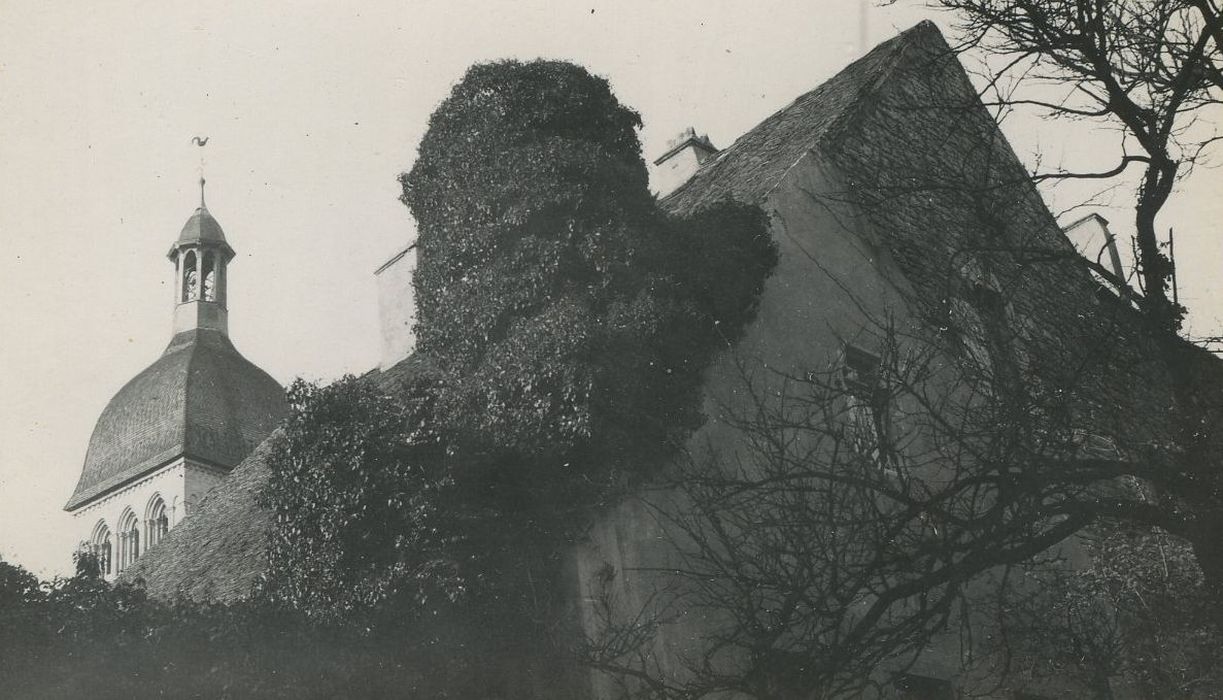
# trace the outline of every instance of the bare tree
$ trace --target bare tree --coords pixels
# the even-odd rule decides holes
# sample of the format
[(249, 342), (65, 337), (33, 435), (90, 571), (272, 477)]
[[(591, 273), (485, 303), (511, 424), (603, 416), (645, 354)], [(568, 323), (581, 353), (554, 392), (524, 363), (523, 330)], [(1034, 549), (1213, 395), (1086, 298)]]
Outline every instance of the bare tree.
[(1184, 311), (1170, 299), (1169, 284), (1173, 264), (1161, 245), (1156, 220), (1174, 192), (1176, 183), (1203, 162), (1208, 148), (1221, 138), (1212, 125), (1223, 95), (1223, 15), (1214, 0), (930, 0), (931, 4), (954, 12), (964, 37), (960, 49), (981, 48), (990, 59), (986, 82), (987, 104), (1005, 108), (1033, 107), (1047, 116), (1090, 122), (1120, 131), (1116, 166), (1097, 172), (1062, 170), (1034, 174), (1037, 182), (1075, 178), (1113, 178), (1135, 167), (1142, 169), (1135, 202), (1135, 238), (1144, 308), (1157, 329), (1178, 329)]
[(1146, 528), (1105, 520), (1083, 533), (1080, 541), (1090, 553), (1090, 563), (1077, 568), (1038, 559), (1023, 565), (1021, 575), (1040, 583), (1033, 593), (998, 596), (1005, 605), (991, 609), (998, 633), (991, 639), (996, 661), (1006, 665), (1005, 672), (1029, 679), (1059, 671), (1088, 679), (1090, 688), (1098, 697), (1112, 697), (1111, 677), (1122, 677), (1144, 697), (1161, 698), (1219, 697), (1223, 692), (1223, 680), (1216, 660), (1222, 639), (1219, 628), (1200, 613), (1209, 605), (1202, 599), (1208, 593), (1190, 547), (1157, 528)]
[[(1004, 107), (1028, 104), (1061, 116), (1115, 121), (1125, 132), (1119, 166), (1103, 173), (1037, 173), (1037, 180), (1114, 176), (1137, 164), (1146, 167), (1135, 210), (1143, 291), (1098, 288), (1082, 268), (1111, 276), (1070, 247), (940, 40), (899, 54), (900, 77), (879, 83), (854, 119), (819, 146), (819, 155), (847, 181), (842, 191), (802, 191), (854, 236), (854, 216), (871, 223), (860, 245), (894, 261), (913, 291), (900, 293), (907, 318), (898, 323), (853, 293), (854, 283), (825, 266), (818, 251), (792, 247), (786, 255), (808, 255), (811, 269), (830, 275), (862, 316), (863, 334), (826, 365), (780, 371), (742, 362), (736, 403), (725, 407), (738, 449), (720, 443), (680, 465), (665, 497), (650, 500), (677, 554), (651, 573), (658, 586), (648, 605), (625, 608), (612, 575), (587, 660), (644, 697), (714, 697), (725, 690), (768, 698), (817, 698), (853, 694), (921, 669), (931, 640), (946, 639), (973, 655), (970, 676), (985, 689), (1013, 680), (1021, 655), (1037, 652), (1075, 661), (1080, 695), (1110, 696), (1110, 676), (1138, 668), (1114, 662), (1117, 650), (1148, 654), (1135, 644), (1154, 618), (1074, 573), (1100, 569), (1087, 540), (1109, 524), (1174, 541), (1190, 574), (1167, 586), (1197, 581), (1194, 612), (1217, 633), (1223, 594), (1223, 429), (1223, 376), (1218, 359), (1174, 336), (1182, 313), (1168, 296), (1169, 261), (1161, 250), (1154, 223), (1178, 179), (1190, 171), (1213, 141), (1194, 120), (1217, 105), (1217, 11), (1190, 2), (938, 0), (964, 17), (968, 45), (990, 48), (1005, 64), (990, 86)], [(1016, 621), (1073, 608), (1082, 623), (1044, 636), (1062, 645), (1043, 650), (1016, 635)], [(1043, 81), (1046, 92), (1022, 99), (1001, 85), (1008, 72)], [(703, 643), (678, 649), (668, 640), (672, 620), (704, 619), (676, 634)], [(685, 674), (657, 661), (663, 650), (685, 666)]]
[[(728, 690), (759, 698), (817, 698), (845, 696), (901, 678), (938, 638), (978, 661), (967, 674), (986, 689), (1012, 681), (1012, 656), (1076, 663), (1066, 673), (1086, 679), (1079, 692), (1110, 698), (1109, 676), (1138, 668), (1110, 655), (1123, 648), (1150, 660), (1150, 648), (1132, 643), (1150, 633), (1156, 614), (1131, 609), (1143, 582), (1130, 580), (1114, 564), (1110, 574), (1130, 588), (1123, 597), (1098, 574), (1075, 574), (1077, 564), (1059, 561), (1065, 552), (1082, 557), (1080, 539), (1101, 522), (1139, 523), (1144, 529), (1183, 516), (1152, 487), (1183, 451), (1147, 434), (1113, 440), (1077, 426), (1071, 418), (1083, 386), (1038, 389), (1021, 379), (1018, 363), (1001, 352), (1009, 340), (980, 327), (976, 342), (948, 334), (905, 334), (889, 324), (876, 326), (870, 350), (851, 345), (829, 366), (800, 374), (755, 373), (740, 365), (748, 407), (735, 409), (732, 421), (742, 449), (732, 454), (709, 449), (680, 466), (669, 495), (654, 508), (677, 550), (675, 562), (657, 571), (663, 583), (644, 609), (615, 611), (615, 600), (604, 599), (601, 634), (587, 650), (589, 663), (618, 677), (643, 697), (713, 697)], [(686, 655), (684, 678), (664, 677), (652, 662), (659, 634), (681, 611), (712, 621), (698, 650)], [(1210, 600), (1195, 556), (1179, 557), (1183, 581), (1197, 580), (1194, 612), (1208, 630)], [(1184, 554), (1194, 551), (1182, 533), (1171, 538)], [(1059, 614), (1068, 622), (1031, 635)], [(1078, 371), (1079, 382), (1108, 363)]]

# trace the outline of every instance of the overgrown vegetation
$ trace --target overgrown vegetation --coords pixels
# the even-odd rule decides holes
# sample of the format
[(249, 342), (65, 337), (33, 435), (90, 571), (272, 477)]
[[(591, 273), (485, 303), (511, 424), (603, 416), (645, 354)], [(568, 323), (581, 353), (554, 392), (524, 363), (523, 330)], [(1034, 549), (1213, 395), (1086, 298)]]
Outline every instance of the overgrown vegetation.
[[(0, 563), (0, 671), (20, 694), (68, 698), (81, 694), (247, 696), (569, 697), (563, 656), (575, 640), (573, 599), (560, 564), (593, 515), (671, 463), (673, 509), (658, 509), (680, 563), (643, 609), (623, 609), (610, 593), (599, 607), (602, 639), (590, 639), (585, 662), (619, 677), (625, 692), (647, 697), (702, 697), (728, 692), (768, 698), (851, 695), (890, 686), (880, 668), (918, 662), (934, 641), (995, 612), (999, 646), (980, 673), (997, 691), (1022, 664), (1032, 678), (1049, 669), (1080, 674), (1084, 691), (1108, 698), (1113, 677), (1123, 673), (1151, 696), (1190, 695), (1217, 682), (1207, 648), (1217, 646), (1218, 628), (1196, 613), (1218, 606), (1210, 584), (1217, 577), (1217, 402), (1209, 388), (1177, 392), (1178, 428), (1098, 443), (1073, 420), (1084, 374), (1109, 373), (1102, 363), (1042, 361), (1076, 368), (1063, 383), (1035, 380), (1004, 302), (978, 288), (959, 310), (969, 322), (911, 339), (880, 323), (872, 362), (774, 377), (783, 388), (744, 384), (745, 412), (731, 419), (743, 452), (686, 462), (676, 454), (701, 421), (701, 377), (713, 358), (742, 334), (777, 255), (760, 209), (727, 201), (682, 220), (665, 214), (650, 195), (636, 134), (640, 118), (617, 101), (606, 82), (567, 62), (506, 62), (474, 66), (434, 114), (414, 168), (402, 176), (403, 198), (418, 222), (418, 356), (406, 379), (346, 378), (326, 387), (297, 381), (290, 390), (291, 416), (275, 440), (261, 504), (274, 514), (267, 575), (252, 600), (232, 607), (150, 602), (138, 586), (103, 584), (87, 558), (77, 576), (41, 585), (25, 571)], [(684, 672), (660, 668), (654, 634), (691, 610), (708, 615)], [(1180, 313), (1161, 298), (1167, 262), (1151, 256), (1144, 271), (1164, 331), (1174, 327)], [(1074, 570), (1036, 565), (1068, 541), (1090, 549), (1091, 565)], [(990, 644), (962, 645), (966, 667)], [(48, 686), (44, 681), (53, 667), (74, 669)]]
[[(516, 509), (533, 502), (544, 516), (566, 502), (580, 508), (605, 498), (607, 490), (627, 477), (649, 472), (699, 423), (698, 380), (711, 355), (740, 333), (776, 255), (760, 210), (728, 202), (683, 222), (666, 217), (651, 196), (636, 134), (640, 117), (614, 99), (607, 82), (568, 62), (509, 62), (475, 65), (433, 115), (414, 168), (403, 176), (404, 197), (418, 224), (418, 267), (414, 279), (419, 311), (419, 350), (440, 368), (444, 389), (439, 391), (438, 420), (466, 461), (485, 454)], [(581, 516), (557, 513), (575, 524)]]
[(777, 255), (762, 211), (728, 201), (683, 220), (665, 215), (650, 194), (637, 136), (640, 118), (616, 100), (605, 81), (568, 62), (506, 62), (473, 66), (433, 116), (415, 167), (400, 179), (420, 232), (416, 292), (419, 304), (417, 372), (397, 384), (347, 377), (326, 387), (298, 381), (288, 390), (292, 413), (274, 441), (260, 503), (273, 514), (266, 575), (250, 600), (234, 606), (155, 603), (136, 584), (107, 585), (85, 563), (77, 576), (42, 584), (19, 568), (0, 563), (0, 673), (18, 696), (372, 697), (567, 697), (557, 656), (574, 632), (559, 621), (562, 552), (594, 513), (673, 456), (681, 441), (701, 422), (699, 378), (713, 356), (742, 334)]
[(452, 480), (446, 476), (443, 465), (444, 446), (431, 420), (432, 398), (424, 391), (412, 396), (389, 394), (349, 376), (324, 388), (298, 380), (287, 390), (291, 411), (280, 435), (274, 437), (271, 476), (260, 498), (275, 519), (265, 593), (273, 600), (327, 622), (368, 623), (364, 618), (378, 603), (390, 599), (408, 600), (424, 614), (437, 609), (439, 601), (454, 600), (463, 590), (456, 549), (461, 541), (459, 524), (464, 519), (451, 494)]
[(273, 476), (261, 498), (276, 515), (266, 586), (267, 599), (322, 620), (421, 634), (421, 625), (476, 630), (480, 637), (503, 635), (542, 658), (559, 655), (574, 631), (563, 624), (565, 551), (596, 513), (675, 456), (684, 439), (701, 423), (700, 377), (714, 355), (741, 335), (777, 255), (760, 209), (727, 201), (682, 220), (666, 215), (651, 196), (636, 134), (639, 117), (616, 100), (606, 82), (567, 62), (506, 62), (474, 66), (434, 114), (414, 168), (400, 179), (419, 229), (416, 295), (419, 305), (417, 374), (395, 387), (349, 378), (325, 388), (298, 383), (289, 392), (293, 411), (269, 461)]
[[(461, 647), (451, 641), (457, 630), (422, 623), (413, 635), (387, 635), (349, 624), (322, 624), (294, 611), (268, 606), (258, 598), (234, 605), (204, 605), (183, 601), (164, 603), (150, 599), (138, 584), (107, 584), (88, 566), (79, 567), (77, 575), (40, 584), (31, 573), (0, 560), (0, 679), (5, 697), (73, 700), (84, 697), (114, 699), (157, 697), (191, 698), (422, 697), (432, 698), (525, 697), (532, 692), (508, 684), (488, 685), (488, 677), (513, 678), (513, 673), (547, 675), (508, 653), (503, 639), (466, 634)], [(469, 670), (479, 663), (503, 672), (475, 678)]]

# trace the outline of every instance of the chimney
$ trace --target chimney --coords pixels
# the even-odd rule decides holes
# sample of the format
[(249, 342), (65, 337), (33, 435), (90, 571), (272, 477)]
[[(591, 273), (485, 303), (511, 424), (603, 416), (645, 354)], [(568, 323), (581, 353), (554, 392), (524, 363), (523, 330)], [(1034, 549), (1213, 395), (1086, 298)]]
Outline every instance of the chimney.
[(1064, 232), (1081, 256), (1099, 264), (1114, 274), (1118, 280), (1126, 280), (1126, 275), (1115, 237), (1109, 229), (1109, 221), (1098, 214), (1092, 213), (1064, 227)]
[(693, 127), (688, 127), (678, 136), (668, 142), (668, 150), (660, 157), (654, 161), (655, 171), (655, 183), (658, 189), (658, 196), (662, 197), (672, 192), (690, 179), (697, 171), (701, 164), (717, 153), (718, 149), (713, 146), (707, 135), (697, 135)]
[(413, 332), (416, 311), (412, 281), (416, 265), (416, 244), (412, 243), (375, 270), (378, 297), (381, 349), (379, 368), (385, 370), (411, 355), (415, 348), (415, 338)]

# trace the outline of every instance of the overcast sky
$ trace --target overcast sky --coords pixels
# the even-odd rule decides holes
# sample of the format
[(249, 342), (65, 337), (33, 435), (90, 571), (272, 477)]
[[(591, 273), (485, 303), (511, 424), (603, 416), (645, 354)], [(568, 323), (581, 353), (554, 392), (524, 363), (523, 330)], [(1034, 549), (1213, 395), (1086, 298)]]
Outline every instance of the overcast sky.
[[(201, 165), (208, 180), (208, 204), (237, 252), (229, 282), (231, 338), (243, 354), (285, 384), (297, 376), (323, 380), (367, 370), (377, 363), (376, 301), (372, 271), (411, 238), (412, 224), (395, 177), (410, 166), (432, 110), (472, 62), (505, 57), (571, 59), (608, 78), (620, 100), (641, 113), (646, 157), (660, 155), (667, 139), (691, 124), (721, 147), (861, 54), (862, 15), (871, 46), (927, 16), (949, 25), (916, 3), (863, 10), (862, 0), (718, 2), (364, 2), (20, 3), (4, 0), (0, 39), (0, 237), (0, 556), (46, 576), (69, 571), (76, 532), (62, 507), (76, 483), (94, 421), (115, 391), (159, 356), (169, 338), (172, 306), (166, 251), (197, 204)], [(1217, 171), (1200, 171), (1164, 224), (1177, 225), (1182, 281), (1198, 333), (1220, 333), (1219, 246), (1201, 223), (1222, 221)], [(1023, 158), (1040, 148), (1046, 160), (1084, 158), (1084, 144), (1104, 143), (1081, 131), (1071, 136), (1034, 121), (1015, 120), (1006, 129)], [(1104, 212), (1128, 233), (1126, 211)], [(194, 135), (210, 137), (204, 150), (189, 144)]]

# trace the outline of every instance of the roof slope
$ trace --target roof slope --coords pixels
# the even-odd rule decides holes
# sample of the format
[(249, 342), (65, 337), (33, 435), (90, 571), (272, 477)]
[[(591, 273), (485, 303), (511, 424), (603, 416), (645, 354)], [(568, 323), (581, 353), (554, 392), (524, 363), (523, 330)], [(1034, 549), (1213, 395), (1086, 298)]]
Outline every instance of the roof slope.
[(931, 329), (948, 328), (954, 321), (949, 304), (968, 284), (981, 283), (1002, 298), (1010, 348), (1032, 386), (1075, 388), (1065, 397), (1068, 420), (1097, 434), (1126, 438), (1137, 444), (1175, 431), (1161, 421), (1169, 420), (1168, 364), (1128, 304), (1102, 303), (1096, 285), (1058, 224), (951, 48), (933, 23), (923, 22), (884, 43), (834, 77), (752, 129), (718, 157), (705, 162), (690, 181), (662, 201), (669, 210), (683, 215), (726, 196), (763, 205), (799, 162), (810, 154), (829, 175), (829, 192), (811, 193), (816, 206), (848, 204), (864, 243), (905, 278), (905, 297), (914, 315)]
[[(195, 600), (228, 602), (246, 597), (265, 568), (267, 539), (272, 527), (271, 514), (256, 503), (256, 496), (271, 477), (267, 461), (274, 437), (280, 433), (273, 433), (200, 502), (193, 513), (167, 534), (166, 538), (124, 571), (120, 578), (125, 581), (142, 580), (150, 595), (167, 600), (182, 596)], [(428, 370), (421, 357), (414, 354), (384, 371), (374, 369), (360, 378), (389, 390), (404, 385)]]
[(179, 236), (169, 254), (172, 257), (177, 249), (185, 245), (210, 244), (219, 244), (229, 257), (233, 256), (234, 252), (227, 242), (223, 231), (219, 223), (206, 207), (202, 206), (196, 209), (182, 228)]
[(792, 166), (804, 156), (843, 119), (853, 114), (856, 106), (895, 68), (908, 45), (944, 41), (933, 23), (925, 21), (884, 42), (819, 86), (767, 118), (713, 158), (707, 160), (692, 178), (663, 200), (664, 207), (676, 213), (687, 213), (718, 200), (729, 197), (748, 202), (759, 202), (775, 186)]
[(175, 335), (160, 358), (121, 388), (101, 413), (90, 440), (81, 476), (65, 508), (70, 511), (181, 456), (223, 467), (235, 467), (269, 433), (286, 413), (283, 388), (265, 372), (244, 358), (222, 332), (210, 330), (191, 330)]

